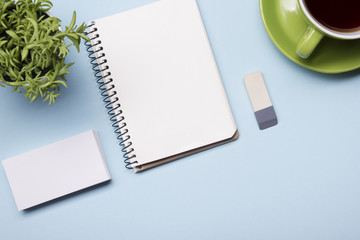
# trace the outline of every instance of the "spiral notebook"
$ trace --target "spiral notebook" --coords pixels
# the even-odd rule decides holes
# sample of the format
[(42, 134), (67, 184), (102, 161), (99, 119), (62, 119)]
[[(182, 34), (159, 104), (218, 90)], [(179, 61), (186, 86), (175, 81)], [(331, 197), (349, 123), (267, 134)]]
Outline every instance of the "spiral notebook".
[(90, 22), (87, 32), (90, 39), (87, 43), (93, 68), (112, 121), (123, 149), (126, 166), (137, 172), (237, 139), (238, 132), (207, 36), (198, 7), (196, 0), (162, 0), (141, 7)]

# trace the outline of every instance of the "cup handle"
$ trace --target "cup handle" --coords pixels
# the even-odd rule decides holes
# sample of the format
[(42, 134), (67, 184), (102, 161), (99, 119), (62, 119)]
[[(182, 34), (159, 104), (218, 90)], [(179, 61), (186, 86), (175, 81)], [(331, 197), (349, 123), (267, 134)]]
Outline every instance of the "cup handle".
[(321, 40), (324, 36), (324, 35), (315, 29), (313, 27), (309, 26), (298, 44), (296, 50), (297, 54), (301, 57), (305, 59), (309, 57), (317, 46)]

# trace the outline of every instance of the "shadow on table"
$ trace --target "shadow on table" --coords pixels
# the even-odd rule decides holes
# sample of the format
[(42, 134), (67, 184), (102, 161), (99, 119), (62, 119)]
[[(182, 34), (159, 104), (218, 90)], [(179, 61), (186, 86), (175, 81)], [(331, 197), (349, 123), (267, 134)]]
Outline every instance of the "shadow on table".
[(111, 184), (111, 181), (106, 181), (108, 182), (101, 183), (76, 192), (72, 193), (69, 194), (41, 204), (27, 209), (22, 212), (25, 214), (29, 214), (41, 208), (47, 207), (47, 206), (56, 204), (61, 201), (66, 201), (67, 199), (74, 198), (80, 195), (86, 194), (87, 192), (94, 191), (100, 188)]

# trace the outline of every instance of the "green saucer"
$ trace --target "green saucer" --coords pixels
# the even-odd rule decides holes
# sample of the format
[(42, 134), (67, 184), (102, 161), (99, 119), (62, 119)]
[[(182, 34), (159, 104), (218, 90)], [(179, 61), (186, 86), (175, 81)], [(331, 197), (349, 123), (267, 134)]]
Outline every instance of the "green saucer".
[(309, 58), (305, 59), (300, 58), (296, 53), (296, 47), (300, 39), (307, 28), (307, 25), (301, 16), (297, 0), (260, 0), (260, 9), (263, 22), (267, 32), (270, 37), (279, 50), (290, 59), (296, 63), (302, 66), (312, 70), (324, 73), (340, 73), (349, 71), (360, 68), (360, 40), (336, 40), (331, 38), (325, 37)]

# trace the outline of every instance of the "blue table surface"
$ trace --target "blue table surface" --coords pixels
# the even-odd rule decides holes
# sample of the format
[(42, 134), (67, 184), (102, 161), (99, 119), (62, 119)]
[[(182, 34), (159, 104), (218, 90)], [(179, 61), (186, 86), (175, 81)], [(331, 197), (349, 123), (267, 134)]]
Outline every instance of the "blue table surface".
[[(360, 239), (360, 149), (359, 145), (360, 121), (360, 82), (359, 71), (336, 75), (320, 74), (298, 66), (280, 53), (267, 35), (261, 20), (258, 0), (197, 0), (240, 133), (237, 141), (137, 174), (124, 168), (122, 155), (99, 93), (84, 46), (78, 54), (73, 47), (67, 61), (76, 63), (67, 75), (69, 88), (61, 90), (62, 95), (52, 107), (39, 101), (31, 104), (19, 94), (10, 92), (10, 88), (0, 88), (0, 161), (90, 129), (98, 131), (113, 180), (109, 183), (24, 212), (18, 212), (2, 165), (0, 165), (0, 240), (37, 239), (109, 239), (235, 239), (239, 240), (324, 239)], [(69, 24), (73, 10), (77, 10), (78, 24), (150, 3), (154, 0), (122, 0), (86, 1), (54, 0), (53, 14), (63, 20), (63, 26)], [(258, 70), (263, 72), (279, 121), (277, 126), (263, 131), (259, 130), (242, 80), (244, 75)]]

